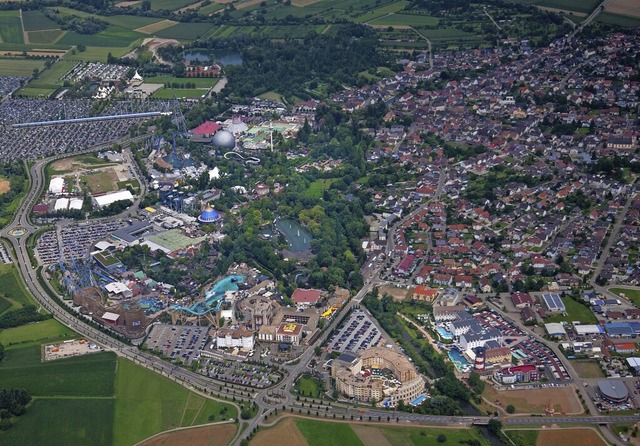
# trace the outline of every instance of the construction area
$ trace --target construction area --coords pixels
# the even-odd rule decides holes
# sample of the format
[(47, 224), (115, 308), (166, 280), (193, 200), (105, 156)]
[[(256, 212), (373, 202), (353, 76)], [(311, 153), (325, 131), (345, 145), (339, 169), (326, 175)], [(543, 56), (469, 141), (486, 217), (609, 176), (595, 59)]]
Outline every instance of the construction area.
[(73, 357), (103, 351), (101, 347), (93, 343), (83, 339), (78, 339), (74, 340), (70, 340), (54, 344), (44, 345), (44, 361), (50, 361), (58, 359)]

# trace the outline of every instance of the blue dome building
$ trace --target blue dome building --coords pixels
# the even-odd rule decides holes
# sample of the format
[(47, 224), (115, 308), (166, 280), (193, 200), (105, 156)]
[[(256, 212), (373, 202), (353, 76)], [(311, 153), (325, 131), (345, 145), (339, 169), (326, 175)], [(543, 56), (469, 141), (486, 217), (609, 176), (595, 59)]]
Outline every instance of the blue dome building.
[(198, 218), (198, 222), (205, 224), (209, 224), (217, 222), (221, 218), (219, 213), (215, 210), (209, 205), (207, 206)]

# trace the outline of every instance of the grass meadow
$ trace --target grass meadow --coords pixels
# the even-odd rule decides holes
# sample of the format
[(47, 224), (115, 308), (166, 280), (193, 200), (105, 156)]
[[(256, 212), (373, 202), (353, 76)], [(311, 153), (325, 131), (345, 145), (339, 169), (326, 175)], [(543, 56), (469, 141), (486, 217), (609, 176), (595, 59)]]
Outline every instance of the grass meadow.
[(34, 303), (32, 298), (27, 292), (20, 278), (17, 270), (13, 264), (2, 264), (0, 267), (0, 297), (12, 303), (13, 308), (19, 308), (25, 305)]
[(65, 339), (73, 339), (79, 336), (74, 332), (54, 319), (46, 320), (18, 327), (7, 329), (0, 331), (0, 343), (6, 346), (10, 346), (13, 344), (17, 344), (42, 341), (52, 342)]

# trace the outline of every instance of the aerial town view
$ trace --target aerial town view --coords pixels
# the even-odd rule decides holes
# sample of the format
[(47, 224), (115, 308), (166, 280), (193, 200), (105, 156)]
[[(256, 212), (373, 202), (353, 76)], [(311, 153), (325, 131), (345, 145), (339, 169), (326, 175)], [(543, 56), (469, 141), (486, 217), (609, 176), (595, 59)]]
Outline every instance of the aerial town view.
[(0, 446), (151, 446), (415, 446), (430, 445), (511, 446), (579, 446), (640, 445), (640, 1), (631, 0), (1, 0), (0, 5)]

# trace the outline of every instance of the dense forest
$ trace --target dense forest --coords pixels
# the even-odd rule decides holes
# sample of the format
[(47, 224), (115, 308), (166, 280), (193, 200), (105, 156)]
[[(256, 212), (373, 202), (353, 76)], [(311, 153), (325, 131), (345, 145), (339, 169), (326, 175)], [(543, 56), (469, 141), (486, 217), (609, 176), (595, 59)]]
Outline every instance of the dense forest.
[(35, 306), (31, 305), (26, 306), (16, 310), (8, 312), (0, 316), (0, 329), (3, 329), (16, 327), (30, 323), (52, 318), (52, 314), (43, 314), (38, 312)]
[[(366, 26), (354, 24), (340, 26), (334, 35), (321, 35), (311, 32), (305, 39), (297, 40), (274, 41), (270, 39), (246, 36), (200, 41), (195, 44), (200, 49), (241, 52), (243, 60), (243, 65), (226, 67), (229, 83), (223, 92), (231, 98), (242, 99), (255, 96), (270, 91), (277, 91), (285, 97), (294, 97), (308, 99), (312, 96), (310, 85), (327, 84), (333, 90), (341, 89), (343, 84), (354, 85), (360, 72), (373, 68), (390, 65), (386, 55), (379, 50), (378, 37), (374, 30)], [(159, 50), (163, 58), (178, 62), (182, 61), (182, 50), (177, 47), (161, 47)], [(175, 75), (180, 76), (184, 68), (182, 64), (177, 62)]]
[(15, 209), (9, 205), (25, 191), (28, 185), (26, 169), (22, 162), (14, 162), (9, 164), (0, 165), (0, 172), (2, 172), (2, 178), (8, 180), (10, 184), (10, 189), (6, 192), (0, 195), (0, 220), (11, 215)]
[(22, 416), (26, 411), (25, 406), (31, 401), (31, 397), (25, 389), (10, 389), (2, 388), (0, 391), (0, 430), (6, 430), (11, 427), (12, 424), (10, 418), (14, 416)]

